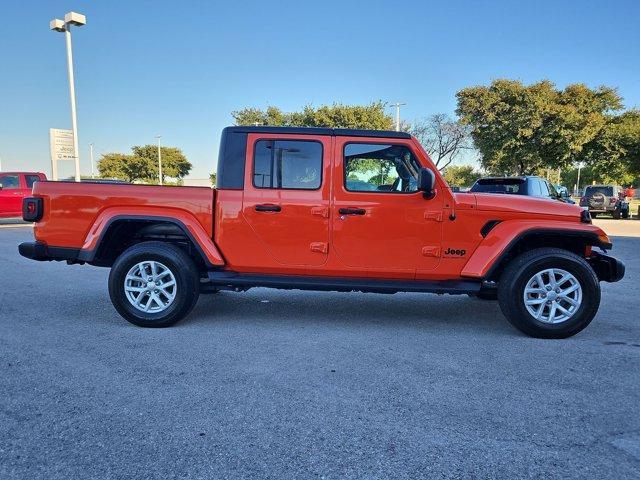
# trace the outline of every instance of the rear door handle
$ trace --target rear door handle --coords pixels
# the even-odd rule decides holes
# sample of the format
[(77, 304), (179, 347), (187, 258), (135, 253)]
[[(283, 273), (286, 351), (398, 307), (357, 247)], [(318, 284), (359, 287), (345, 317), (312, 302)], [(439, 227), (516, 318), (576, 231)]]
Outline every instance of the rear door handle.
[(340, 208), (339, 210), (339, 214), (342, 215), (364, 215), (366, 214), (366, 210), (362, 208)]
[(281, 206), (279, 205), (265, 204), (259, 204), (254, 207), (255, 211), (260, 212), (280, 212), (281, 210)]

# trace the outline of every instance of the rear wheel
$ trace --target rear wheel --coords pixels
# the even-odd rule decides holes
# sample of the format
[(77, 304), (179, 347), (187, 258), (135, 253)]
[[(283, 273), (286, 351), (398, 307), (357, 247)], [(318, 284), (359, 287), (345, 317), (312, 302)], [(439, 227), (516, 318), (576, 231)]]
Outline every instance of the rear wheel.
[(613, 209), (612, 215), (614, 219), (620, 219), (621, 217), (621, 213), (620, 209), (615, 209), (614, 211)]
[(592, 218), (596, 218), (598, 214), (596, 213), (592, 213), (590, 212), (591, 219)]
[(583, 258), (565, 250), (553, 248), (540, 248), (523, 254), (512, 261), (501, 276), (498, 291), (498, 298), (501, 310), (510, 323), (523, 332), (536, 338), (564, 338), (572, 336), (584, 329), (592, 320), (597, 312), (600, 301), (600, 287), (595, 273), (591, 267)]
[(112, 267), (109, 278), (109, 292), (113, 305), (121, 316), (133, 324), (144, 327), (166, 327), (174, 324), (187, 315), (196, 304), (199, 293), (199, 273), (192, 259), (177, 246), (161, 242), (145, 242), (132, 246), (120, 255)]

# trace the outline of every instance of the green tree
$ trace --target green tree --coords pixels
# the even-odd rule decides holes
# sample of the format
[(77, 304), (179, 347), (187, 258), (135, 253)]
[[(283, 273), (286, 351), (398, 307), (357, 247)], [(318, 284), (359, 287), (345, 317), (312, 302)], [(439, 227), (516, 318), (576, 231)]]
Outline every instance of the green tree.
[(466, 88), (457, 93), (457, 111), (462, 123), (470, 126), (474, 144), (481, 154), (483, 167), (492, 173), (515, 174), (530, 174), (542, 168), (567, 168), (584, 158), (583, 147), (593, 141), (606, 124), (608, 116), (622, 108), (621, 98), (614, 89), (604, 86), (592, 89), (582, 84), (570, 85), (559, 91), (552, 82), (546, 80), (526, 86), (519, 81), (501, 79), (493, 81), (491, 85)]
[[(254, 108), (248, 108), (232, 112), (233, 119), (237, 125), (258, 125), (312, 127), (343, 128), (385, 130), (392, 130), (394, 125), (393, 118), (385, 112), (386, 106), (384, 102), (379, 101), (366, 105), (345, 105), (337, 103), (316, 108), (310, 105), (305, 106), (301, 111), (293, 112), (284, 112), (276, 107), (270, 106), (265, 110)], [(375, 169), (379, 164), (377, 160), (361, 159), (350, 162), (348, 174), (355, 178), (355, 171), (364, 174)]]
[[(142, 181), (148, 183), (157, 183), (159, 174), (157, 146), (153, 145), (132, 146), (132, 154), (110, 153), (102, 155), (98, 163), (99, 174), (103, 178), (116, 178), (131, 182)], [(177, 183), (181, 183), (183, 177), (188, 174), (192, 166), (180, 149), (173, 147), (161, 147), (163, 178), (168, 177), (176, 179)]]
[(100, 177), (105, 178), (111, 178), (125, 180), (131, 182), (145, 178), (147, 178), (149, 166), (147, 160), (133, 155), (118, 153), (108, 153), (102, 155), (97, 165)]
[(217, 174), (218, 173), (214, 172), (210, 174), (210, 179), (212, 186), (216, 186)]
[(451, 165), (444, 169), (443, 174), (444, 178), (450, 186), (467, 187), (471, 186), (476, 180), (482, 176), (481, 172), (477, 170), (471, 165)]
[(585, 161), (599, 181), (611, 181), (623, 184), (637, 184), (637, 180), (640, 175), (640, 110), (630, 110), (620, 115), (610, 116), (607, 122), (594, 139), (585, 146)]
[[(163, 176), (174, 178), (180, 180), (188, 174), (192, 167), (192, 164), (187, 159), (180, 149), (173, 147), (161, 147), (161, 153)], [(148, 179), (158, 178), (159, 173), (158, 166), (158, 157), (157, 146), (153, 145), (145, 145), (143, 146), (133, 146), (132, 151), (133, 155), (147, 160), (148, 170)]]
[(284, 112), (276, 107), (270, 106), (265, 110), (254, 108), (247, 108), (232, 112), (233, 119), (237, 125), (299, 126), (314, 127), (343, 128), (389, 130), (393, 130), (393, 118), (385, 112), (386, 104), (380, 101), (365, 105), (345, 105), (337, 103), (316, 108), (310, 105), (305, 106), (301, 111), (293, 112)]

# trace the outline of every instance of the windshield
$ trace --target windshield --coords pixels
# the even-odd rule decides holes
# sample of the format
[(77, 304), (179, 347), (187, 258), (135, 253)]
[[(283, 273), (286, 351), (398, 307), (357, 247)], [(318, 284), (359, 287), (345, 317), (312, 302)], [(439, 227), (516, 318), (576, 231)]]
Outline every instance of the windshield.
[(588, 186), (585, 191), (585, 196), (591, 196), (597, 193), (600, 193), (606, 196), (612, 196), (614, 195), (612, 186)]
[(498, 178), (496, 179), (480, 179), (471, 187), (470, 192), (485, 193), (519, 194), (524, 195), (526, 194), (524, 186), (524, 179), (512, 178)]

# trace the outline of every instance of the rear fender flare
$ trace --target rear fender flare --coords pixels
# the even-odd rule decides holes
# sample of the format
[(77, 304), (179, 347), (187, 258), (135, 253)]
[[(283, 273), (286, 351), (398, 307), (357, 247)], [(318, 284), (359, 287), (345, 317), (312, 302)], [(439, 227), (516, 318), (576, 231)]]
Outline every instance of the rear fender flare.
[(83, 261), (90, 262), (94, 259), (105, 234), (111, 225), (118, 221), (131, 220), (154, 221), (173, 224), (179, 227), (191, 241), (200, 254), (207, 267), (220, 267), (225, 265), (224, 258), (210, 236), (195, 217), (186, 212), (178, 210), (169, 211), (164, 207), (161, 213), (152, 208), (134, 212), (124, 212), (113, 209), (108, 209), (100, 213), (87, 233), (79, 258)]

